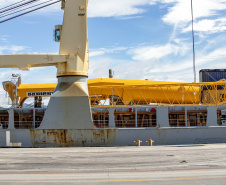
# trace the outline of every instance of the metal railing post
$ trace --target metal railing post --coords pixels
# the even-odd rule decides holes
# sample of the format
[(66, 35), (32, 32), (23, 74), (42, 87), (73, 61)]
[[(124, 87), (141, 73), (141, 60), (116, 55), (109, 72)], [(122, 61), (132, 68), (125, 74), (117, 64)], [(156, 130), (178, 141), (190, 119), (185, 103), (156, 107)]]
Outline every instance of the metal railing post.
[(187, 107), (185, 107), (185, 126), (187, 127), (188, 126), (187, 123)]
[(35, 108), (33, 108), (33, 126), (35, 130)]
[(138, 124), (137, 123), (137, 108), (135, 108), (135, 126), (136, 128)]

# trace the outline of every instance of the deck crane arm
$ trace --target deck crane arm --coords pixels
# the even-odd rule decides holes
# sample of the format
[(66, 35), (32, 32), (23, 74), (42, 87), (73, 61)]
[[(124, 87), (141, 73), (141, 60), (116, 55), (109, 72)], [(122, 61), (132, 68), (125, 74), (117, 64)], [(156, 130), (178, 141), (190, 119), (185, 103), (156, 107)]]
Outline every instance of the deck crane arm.
[(67, 62), (69, 56), (67, 55), (60, 55), (42, 54), (32, 54), (25, 55), (21, 54), (19, 55), (0, 55), (0, 64), (1, 68), (18, 68), (22, 70), (27, 70), (31, 67), (32, 67), (53, 66), (60, 62)]
[(62, 0), (62, 8), (64, 11), (64, 17), (62, 26), (60, 26), (60, 49), (59, 54), (37, 54), (15, 55), (0, 55), (0, 68), (18, 68), (24, 70), (26, 70), (31, 67), (52, 66), (56, 66), (58, 70), (57, 71), (57, 76), (71, 76), (75, 75), (84, 76), (88, 76), (87, 59), (87, 42), (88, 38), (87, 29), (87, 10), (88, 0)]

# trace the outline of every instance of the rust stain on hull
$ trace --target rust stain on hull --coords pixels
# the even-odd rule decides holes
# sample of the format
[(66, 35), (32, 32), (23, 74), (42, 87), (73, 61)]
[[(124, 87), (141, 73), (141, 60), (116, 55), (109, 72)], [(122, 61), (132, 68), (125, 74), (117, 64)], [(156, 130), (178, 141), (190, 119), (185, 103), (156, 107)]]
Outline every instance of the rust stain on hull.
[(80, 146), (113, 146), (114, 144), (115, 137), (116, 133), (116, 129), (64, 129), (49, 129), (45, 130), (30, 130), (30, 134), (32, 142), (33, 143), (35, 147), (61, 147)]

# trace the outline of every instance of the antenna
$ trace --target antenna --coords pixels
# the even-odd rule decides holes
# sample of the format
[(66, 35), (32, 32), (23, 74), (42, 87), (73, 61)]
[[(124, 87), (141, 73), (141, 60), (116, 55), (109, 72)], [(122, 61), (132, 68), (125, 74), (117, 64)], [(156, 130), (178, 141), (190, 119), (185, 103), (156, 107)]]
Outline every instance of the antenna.
[(195, 49), (194, 38), (194, 34), (193, 19), (193, 1), (191, 0), (191, 8), (192, 22), (192, 31), (193, 45), (193, 68), (194, 78), (194, 82), (196, 82), (196, 75), (195, 60)]

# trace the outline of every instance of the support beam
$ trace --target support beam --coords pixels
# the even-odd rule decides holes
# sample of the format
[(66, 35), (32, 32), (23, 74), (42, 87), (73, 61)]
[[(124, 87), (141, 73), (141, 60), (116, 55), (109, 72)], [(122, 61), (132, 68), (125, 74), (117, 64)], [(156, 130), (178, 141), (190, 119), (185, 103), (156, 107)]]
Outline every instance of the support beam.
[(8, 110), (9, 116), (9, 118), (8, 129), (12, 129), (10, 130), (15, 129), (14, 122), (14, 110), (15, 109), (11, 108)]
[(53, 66), (55, 66), (60, 62), (67, 62), (68, 55), (50, 54), (25, 54), (23, 55), (0, 55), (0, 68), (18, 68), (24, 70), (28, 69), (31, 67)]

